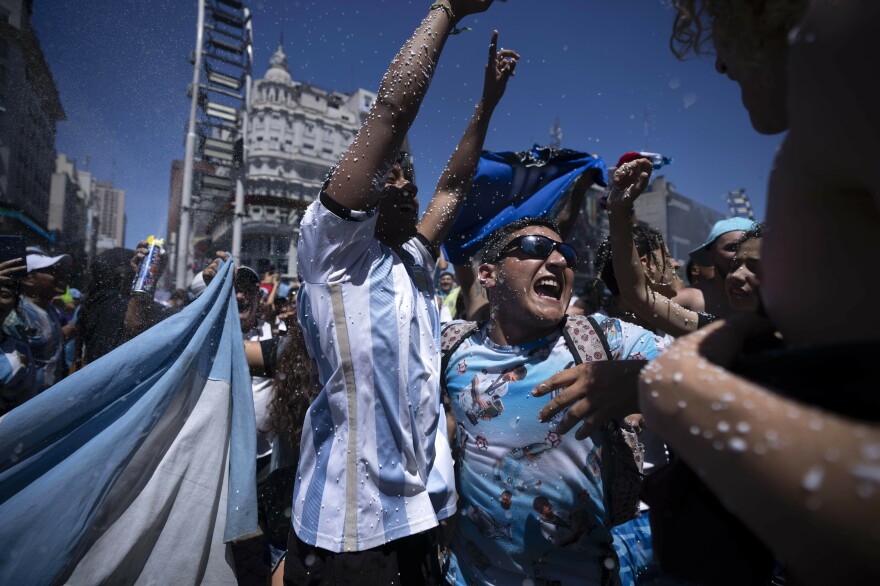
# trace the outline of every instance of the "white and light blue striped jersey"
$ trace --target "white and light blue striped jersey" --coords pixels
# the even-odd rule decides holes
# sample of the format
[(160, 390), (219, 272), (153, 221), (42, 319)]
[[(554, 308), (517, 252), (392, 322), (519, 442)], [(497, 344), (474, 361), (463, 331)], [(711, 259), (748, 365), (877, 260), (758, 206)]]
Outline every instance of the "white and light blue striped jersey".
[(305, 416), (300, 459), (294, 490), (292, 520), (296, 534), (302, 541), (333, 552), (360, 551), (430, 529), (455, 511), (454, 477), (440, 398), (440, 325), (431, 276), (435, 260), (419, 237), (408, 241), (398, 253), (375, 239), (376, 215), (346, 209), (323, 194), (308, 208), (301, 223), (297, 262), (303, 282), (298, 295), (299, 317), (309, 353), (317, 362), (322, 389)]

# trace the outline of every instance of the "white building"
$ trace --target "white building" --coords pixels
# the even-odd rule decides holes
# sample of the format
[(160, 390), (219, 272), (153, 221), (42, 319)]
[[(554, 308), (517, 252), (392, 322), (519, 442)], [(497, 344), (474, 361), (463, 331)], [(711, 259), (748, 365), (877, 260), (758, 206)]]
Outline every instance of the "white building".
[[(124, 246), (126, 217), (125, 212), (125, 191), (115, 188), (112, 181), (95, 181), (92, 187), (93, 201), (96, 208), (98, 224), (97, 235), (97, 253), (108, 249)], [(141, 237), (146, 238), (147, 234)]]
[(686, 262), (690, 251), (702, 244), (715, 222), (725, 218), (725, 214), (696, 202), (677, 192), (674, 184), (661, 175), (653, 179), (646, 190), (636, 201), (634, 205), (635, 216), (640, 221), (656, 229), (662, 234), (673, 257)]
[(86, 248), (88, 205), (87, 194), (82, 188), (75, 161), (68, 159), (66, 155), (62, 153), (56, 156), (55, 171), (51, 177), (48, 222), (48, 230), (57, 232), (59, 239), (56, 245), (71, 255), (77, 252), (83, 255), (87, 252)]
[[(270, 66), (264, 78), (255, 82), (251, 94), (247, 148), (246, 212), (243, 220), (241, 262), (261, 272), (272, 265), (284, 276), (296, 277), (296, 243), (302, 211), (317, 197), (326, 174), (346, 150), (364, 121), (377, 94), (360, 88), (351, 94), (327, 91), (308, 84), (292, 80), (286, 56), (280, 44), (270, 60)], [(227, 213), (215, 226), (212, 237), (215, 248), (228, 250), (231, 239), (231, 213)]]

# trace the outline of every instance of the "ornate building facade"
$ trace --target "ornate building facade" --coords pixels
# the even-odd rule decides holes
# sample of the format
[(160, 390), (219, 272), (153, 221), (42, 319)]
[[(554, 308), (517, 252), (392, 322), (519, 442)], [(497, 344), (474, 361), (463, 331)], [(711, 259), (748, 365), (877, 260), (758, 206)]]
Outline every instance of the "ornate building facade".
[[(296, 277), (296, 244), (303, 210), (317, 197), (325, 176), (349, 146), (366, 117), (376, 97), (376, 93), (361, 89), (349, 94), (326, 90), (292, 80), (283, 48), (279, 45), (270, 61), (270, 66), (263, 79), (255, 81), (251, 93), (246, 149), (245, 215), (242, 228), (242, 246), (240, 262), (262, 272), (271, 265), (285, 277)], [(231, 239), (231, 213), (213, 229), (214, 246), (222, 249)]]

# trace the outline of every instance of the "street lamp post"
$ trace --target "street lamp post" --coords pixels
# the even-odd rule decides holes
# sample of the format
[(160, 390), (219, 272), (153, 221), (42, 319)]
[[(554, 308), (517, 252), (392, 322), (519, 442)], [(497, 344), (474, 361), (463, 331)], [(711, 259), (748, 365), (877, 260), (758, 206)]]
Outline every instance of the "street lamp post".
[(240, 135), (242, 142), (242, 154), (238, 176), (236, 183), (235, 201), (232, 238), (232, 253), (234, 258), (239, 259), (242, 243), (242, 222), (244, 214), (244, 199), (245, 183), (247, 172), (248, 150), (248, 136), (251, 78), (251, 72), (253, 60), (252, 36), (252, 27), (249, 10), (244, 7), (244, 13), (246, 25), (247, 49), (246, 58), (247, 62), (244, 80), (244, 103), (242, 109), (242, 114), (240, 130)]
[(176, 240), (177, 242), (175, 274), (175, 288), (186, 288), (187, 282), (189, 249), (192, 196), (193, 172), (195, 152), (196, 130), (196, 120), (200, 91), (199, 87), (201, 67), (204, 26), (205, 0), (198, 0), (198, 12), (196, 45), (194, 53), (194, 70), (191, 90), (192, 94), (188, 127), (185, 143), (185, 153), (179, 229)]

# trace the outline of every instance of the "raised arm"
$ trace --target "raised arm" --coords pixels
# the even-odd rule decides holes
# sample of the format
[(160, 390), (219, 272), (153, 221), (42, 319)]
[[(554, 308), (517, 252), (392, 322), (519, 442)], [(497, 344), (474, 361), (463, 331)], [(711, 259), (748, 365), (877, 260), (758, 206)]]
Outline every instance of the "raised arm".
[(675, 303), (665, 296), (651, 289), (647, 281), (644, 269), (632, 236), (632, 212), (634, 203), (647, 184), (652, 168), (651, 162), (646, 159), (639, 159), (620, 166), (615, 173), (614, 180), (608, 199), (610, 238), (614, 271), (621, 297), (636, 314), (651, 325), (676, 337), (697, 330), (698, 314)]
[(378, 201), (385, 178), (418, 111), (429, 86), (441, 52), (448, 36), (456, 24), (452, 18), (459, 19), (469, 14), (486, 10), (494, 0), (442, 0), (433, 5), (420, 25), (396, 55), (381, 82), (376, 99), (365, 123), (352, 143), (342, 157), (335, 173), (325, 191), (326, 195), (341, 205), (354, 210), (367, 210), (375, 206)]
[(452, 225), (465, 197), (470, 190), (493, 112), (504, 93), (509, 78), (515, 74), (515, 68), (519, 55), (514, 51), (507, 49), (497, 50), (498, 31), (494, 31), (490, 45), (482, 97), (478, 103), (473, 116), (458, 146), (449, 161), (439, 181), (434, 195), (418, 225), (418, 232), (434, 245), (438, 245), (442, 242)]

